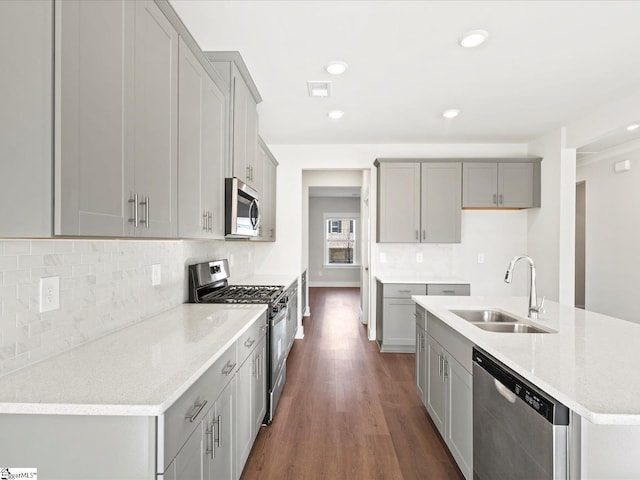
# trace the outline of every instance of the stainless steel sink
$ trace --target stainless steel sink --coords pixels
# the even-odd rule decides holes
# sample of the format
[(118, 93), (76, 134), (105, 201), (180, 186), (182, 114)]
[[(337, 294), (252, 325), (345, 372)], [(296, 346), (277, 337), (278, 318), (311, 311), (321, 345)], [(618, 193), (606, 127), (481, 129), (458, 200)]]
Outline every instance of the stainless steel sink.
[(528, 324), (522, 323), (513, 323), (509, 324), (505, 323), (476, 323), (475, 326), (481, 329), (493, 332), (504, 333), (553, 333), (551, 332)]
[(486, 309), (488, 310), (451, 310), (451, 312), (472, 323), (517, 323), (521, 321), (517, 318), (499, 311)]
[(543, 329), (524, 322), (518, 318), (497, 310), (487, 309), (479, 310), (450, 310), (450, 312), (466, 320), (475, 326), (486, 331), (501, 333), (556, 333), (556, 332)]

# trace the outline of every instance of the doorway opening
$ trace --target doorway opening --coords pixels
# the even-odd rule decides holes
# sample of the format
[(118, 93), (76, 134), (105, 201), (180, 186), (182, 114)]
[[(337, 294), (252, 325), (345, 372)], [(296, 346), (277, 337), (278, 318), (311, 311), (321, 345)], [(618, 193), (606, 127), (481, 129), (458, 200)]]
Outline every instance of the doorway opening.
[(586, 184), (584, 180), (576, 184), (576, 188), (575, 237), (575, 299), (574, 304), (576, 308), (585, 309), (586, 300), (585, 295), (586, 290), (585, 281), (586, 275), (585, 271), (586, 247), (585, 233), (586, 229)]

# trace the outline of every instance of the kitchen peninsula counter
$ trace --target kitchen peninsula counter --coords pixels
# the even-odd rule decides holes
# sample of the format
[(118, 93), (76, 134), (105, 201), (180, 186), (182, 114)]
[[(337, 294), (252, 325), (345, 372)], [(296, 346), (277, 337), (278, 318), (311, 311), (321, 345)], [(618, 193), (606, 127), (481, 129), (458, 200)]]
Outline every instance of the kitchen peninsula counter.
[(0, 414), (116, 415), (127, 416), (157, 416), (165, 412), (266, 310), (266, 305), (183, 304), (170, 310), (8, 375), (0, 378)]
[[(637, 369), (640, 364), (640, 324), (626, 321), (549, 301), (545, 302), (545, 310), (535, 322), (527, 318), (528, 299), (524, 297), (487, 297), (483, 296), (459, 297), (425, 296), (412, 296), (415, 302), (476, 345), (592, 423), (606, 425), (640, 425), (640, 374)], [(495, 309), (517, 316), (526, 322), (557, 333), (534, 334), (489, 332), (481, 329), (449, 311), (451, 309)]]

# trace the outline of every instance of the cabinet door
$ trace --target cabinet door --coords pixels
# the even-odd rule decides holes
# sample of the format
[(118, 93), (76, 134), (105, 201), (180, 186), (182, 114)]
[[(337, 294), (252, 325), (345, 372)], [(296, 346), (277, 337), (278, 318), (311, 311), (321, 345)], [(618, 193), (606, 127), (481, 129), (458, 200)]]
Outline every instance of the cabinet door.
[(203, 158), (204, 82), (207, 75), (204, 69), (180, 37), (179, 46), (179, 117), (178, 158), (179, 180), (178, 188), (179, 200), (179, 237), (200, 238), (208, 236), (208, 216), (202, 201), (202, 196)]
[(498, 207), (498, 201), (497, 174), (498, 164), (494, 162), (469, 162), (463, 164), (463, 186), (462, 207)]
[(263, 336), (254, 353), (255, 358), (254, 386), (252, 393), (252, 398), (253, 402), (252, 411), (254, 426), (254, 436), (257, 435), (266, 414), (267, 402), (267, 389), (266, 366), (266, 336)]
[(425, 404), (426, 392), (426, 381), (427, 377), (426, 370), (427, 364), (425, 330), (418, 326), (416, 328), (416, 367), (415, 371), (416, 379), (416, 391), (423, 404)]
[(133, 193), (134, 126), (133, 121), (135, 4), (127, 1), (102, 0), (89, 2), (71, 0), (56, 3), (56, 138), (55, 160), (57, 173), (55, 185), (56, 198), (55, 233), (62, 235), (112, 236), (133, 235), (128, 220), (133, 217), (132, 206), (128, 202)]
[(426, 408), (438, 430), (444, 438), (445, 435), (446, 395), (445, 385), (443, 379), (443, 354), (442, 347), (427, 332), (427, 354), (428, 358)]
[(422, 163), (421, 186), (421, 241), (427, 243), (461, 243), (461, 202), (462, 168), (461, 163), (450, 163)]
[(236, 415), (235, 404), (236, 379), (235, 376), (225, 388), (216, 401), (213, 414), (214, 458), (210, 464), (211, 478), (215, 480), (235, 480), (235, 459), (236, 449), (235, 445), (234, 416)]
[(234, 71), (232, 88), (233, 94), (233, 169), (234, 175), (255, 189), (260, 189), (255, 179), (256, 171), (258, 136), (258, 124), (257, 107), (252, 95), (241, 76), (233, 66)]
[(211, 447), (206, 443), (211, 441), (205, 433), (206, 421), (203, 421), (199, 426), (192, 434), (183, 446), (174, 460), (167, 470), (170, 474), (165, 473), (165, 478), (170, 478), (194, 480), (206, 480), (205, 472), (206, 464), (206, 449)]
[(177, 237), (177, 150), (178, 38), (177, 32), (152, 0), (136, 1), (135, 51), (136, 55), (135, 74), (135, 121), (135, 189), (139, 197), (139, 209), (142, 227), (137, 229), (136, 236), (164, 237)]
[(473, 461), (473, 421), (472, 414), (473, 406), (472, 375), (466, 370), (451, 355), (447, 355), (445, 367), (446, 372), (447, 396), (447, 421), (445, 441), (464, 476), (468, 479), (472, 479)]
[(263, 192), (262, 197), (266, 203), (262, 210), (264, 213), (266, 211), (266, 220), (263, 229), (263, 240), (275, 241), (276, 221), (276, 208), (277, 178), (277, 162), (267, 154), (262, 172), (263, 178)]
[(11, 1), (0, 2), (0, 57), (2, 61), (2, 73), (0, 77), (0, 90), (3, 94), (0, 112), (0, 130), (2, 137), (0, 144), (0, 231), (0, 237), (49, 237), (53, 233), (52, 222), (52, 123), (53, 87), (52, 69), (53, 5), (51, 1), (40, 0), (31, 2)]
[(412, 300), (398, 299), (384, 299), (383, 304), (383, 345), (392, 347), (395, 346), (406, 347), (407, 351), (414, 351), (416, 339), (415, 334), (415, 324), (414, 320), (415, 304)]
[(419, 242), (420, 234), (420, 163), (381, 163), (378, 169), (378, 242), (384, 243), (397, 242), (414, 243)]
[(236, 471), (241, 472), (248, 457), (253, 443), (253, 433), (254, 429), (252, 411), (252, 400), (254, 383), (253, 378), (255, 367), (255, 359), (252, 354), (243, 364), (236, 374), (236, 409), (235, 413), (236, 439)]
[(498, 166), (498, 203), (500, 207), (509, 208), (528, 208), (534, 206), (534, 163), (500, 163)]
[(228, 98), (223, 91), (207, 74), (204, 81), (203, 100), (203, 112), (202, 175), (201, 180), (202, 204), (205, 210), (211, 212), (211, 229), (209, 236), (220, 239), (224, 238), (224, 175), (227, 132), (226, 111)]

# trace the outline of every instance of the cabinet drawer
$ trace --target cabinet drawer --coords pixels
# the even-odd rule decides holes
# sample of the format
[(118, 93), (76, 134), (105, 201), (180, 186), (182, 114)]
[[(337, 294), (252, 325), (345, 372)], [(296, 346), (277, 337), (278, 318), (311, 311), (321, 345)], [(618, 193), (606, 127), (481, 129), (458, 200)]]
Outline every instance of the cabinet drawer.
[(470, 296), (470, 284), (428, 284), (426, 290), (428, 295), (441, 295), (464, 296)]
[(447, 325), (431, 313), (427, 312), (427, 332), (454, 358), (470, 373), (472, 372), (472, 352), (473, 344), (467, 339)]
[(383, 296), (386, 298), (409, 298), (413, 295), (426, 295), (426, 286), (423, 284), (384, 284), (383, 289)]
[(266, 313), (265, 313), (251, 325), (247, 331), (237, 340), (237, 368), (239, 368), (257, 345), (261, 339), (266, 334), (267, 326)]
[(164, 442), (164, 462), (166, 466), (173, 459), (192, 432), (196, 429), (226, 385), (235, 375), (237, 360), (236, 344), (233, 344), (164, 414), (164, 438), (158, 440)]

